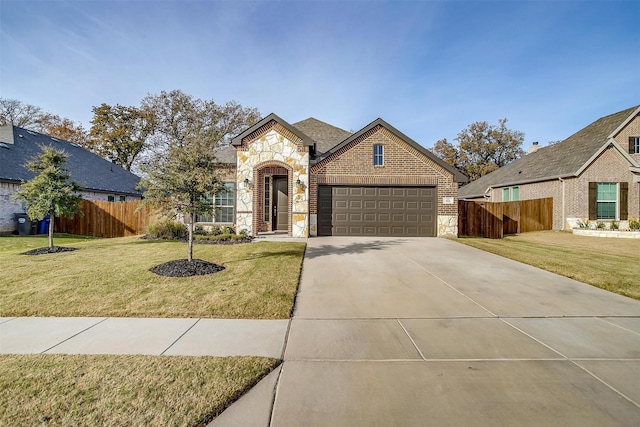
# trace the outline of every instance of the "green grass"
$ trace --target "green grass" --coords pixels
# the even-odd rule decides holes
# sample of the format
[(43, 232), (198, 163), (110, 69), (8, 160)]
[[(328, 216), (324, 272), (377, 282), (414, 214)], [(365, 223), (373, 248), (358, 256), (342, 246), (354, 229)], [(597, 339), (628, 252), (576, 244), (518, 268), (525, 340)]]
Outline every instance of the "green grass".
[(568, 232), (545, 231), (525, 233), (500, 239), (460, 238), (455, 241), (559, 274), (600, 288), (640, 300), (640, 239), (605, 238), (574, 235)]
[(0, 425), (17, 426), (49, 425), (54, 426), (192, 426), (206, 424), (278, 364), (278, 360), (256, 357), (231, 357), (225, 358), (203, 357), (87, 355), (0, 355)]
[(290, 317), (300, 274), (305, 244), (290, 242), (266, 242), (231, 245), (194, 245), (194, 257), (222, 265), (226, 269), (212, 275), (183, 278), (170, 278), (158, 276), (149, 271), (150, 267), (175, 259), (186, 258), (187, 243), (171, 241), (150, 241), (131, 237), (111, 239), (90, 239), (74, 236), (54, 236), (55, 246), (77, 247), (78, 251), (33, 256), (19, 255), (26, 250), (47, 246), (47, 237), (0, 237), (0, 316), (74, 316), (257, 318), (277, 319)]

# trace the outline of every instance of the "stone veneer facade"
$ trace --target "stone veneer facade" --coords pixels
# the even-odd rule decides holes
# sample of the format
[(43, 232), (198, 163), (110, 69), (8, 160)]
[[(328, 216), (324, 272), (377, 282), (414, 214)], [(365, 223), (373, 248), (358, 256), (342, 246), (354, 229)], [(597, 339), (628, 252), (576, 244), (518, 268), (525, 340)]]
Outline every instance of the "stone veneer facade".
[(289, 191), (288, 211), (289, 215), (288, 234), (293, 237), (309, 237), (309, 150), (298, 137), (274, 121), (245, 138), (237, 149), (236, 198), (236, 228), (238, 232), (244, 230), (252, 236), (260, 232), (272, 231), (269, 222), (264, 220), (262, 213), (264, 208), (264, 177), (274, 175), (286, 175), (288, 179)]

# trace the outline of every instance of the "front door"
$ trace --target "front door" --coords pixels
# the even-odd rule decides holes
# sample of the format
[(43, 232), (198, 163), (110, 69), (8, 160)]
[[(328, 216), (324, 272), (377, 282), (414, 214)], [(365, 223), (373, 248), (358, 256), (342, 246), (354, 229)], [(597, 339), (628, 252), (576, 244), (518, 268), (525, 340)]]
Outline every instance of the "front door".
[(273, 199), (272, 226), (274, 231), (288, 231), (289, 214), (288, 209), (289, 204), (288, 201), (288, 177), (273, 177)]

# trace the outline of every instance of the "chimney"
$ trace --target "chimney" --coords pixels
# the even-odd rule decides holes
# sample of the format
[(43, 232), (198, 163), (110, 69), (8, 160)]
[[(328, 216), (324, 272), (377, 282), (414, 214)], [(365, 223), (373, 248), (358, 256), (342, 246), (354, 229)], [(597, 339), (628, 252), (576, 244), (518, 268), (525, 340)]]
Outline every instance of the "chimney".
[(540, 147), (538, 141), (534, 141), (530, 147), (529, 148), (527, 154), (530, 154), (537, 151)]

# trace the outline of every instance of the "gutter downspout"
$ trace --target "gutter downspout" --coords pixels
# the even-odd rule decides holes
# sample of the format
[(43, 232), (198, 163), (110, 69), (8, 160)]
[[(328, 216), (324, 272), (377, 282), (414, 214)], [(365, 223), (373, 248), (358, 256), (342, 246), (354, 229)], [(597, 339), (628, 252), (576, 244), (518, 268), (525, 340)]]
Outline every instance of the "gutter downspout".
[(565, 231), (566, 220), (565, 213), (565, 181), (562, 177), (558, 177), (559, 180), (562, 184), (562, 220), (561, 231)]

